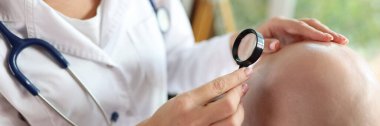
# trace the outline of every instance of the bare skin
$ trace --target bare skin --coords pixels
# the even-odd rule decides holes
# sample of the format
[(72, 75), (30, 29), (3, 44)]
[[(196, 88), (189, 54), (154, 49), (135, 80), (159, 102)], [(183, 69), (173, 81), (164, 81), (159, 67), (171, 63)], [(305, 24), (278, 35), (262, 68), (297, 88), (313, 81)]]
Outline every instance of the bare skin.
[(317, 43), (299, 43), (287, 46), (275, 53), (264, 56), (253, 68), (254, 72), (259, 74), (253, 74), (248, 83), (251, 87), (244, 100), (245, 117), (244, 126), (344, 126), (376, 126), (380, 125), (380, 101), (380, 86), (371, 72), (367, 64), (352, 51), (348, 47), (339, 45), (332, 43)]
[(100, 0), (44, 0), (48, 5), (61, 13), (69, 17), (79, 19), (88, 19), (95, 16), (97, 8), (100, 3)]

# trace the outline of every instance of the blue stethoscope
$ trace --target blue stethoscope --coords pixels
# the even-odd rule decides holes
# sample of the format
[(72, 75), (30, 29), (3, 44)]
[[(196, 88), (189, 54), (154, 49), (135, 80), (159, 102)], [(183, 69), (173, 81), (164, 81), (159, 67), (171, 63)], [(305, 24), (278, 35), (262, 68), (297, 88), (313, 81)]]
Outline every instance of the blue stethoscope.
[(111, 116), (111, 120), (108, 120), (105, 112), (103, 108), (94, 96), (77, 76), (69, 67), (69, 63), (59, 51), (46, 41), (40, 39), (34, 38), (21, 39), (9, 31), (1, 21), (0, 23), (0, 31), (4, 39), (9, 42), (10, 51), (8, 55), (8, 67), (11, 73), (22, 86), (30, 93), (34, 96), (38, 97), (48, 106), (63, 118), (70, 124), (76, 126), (76, 124), (66, 116), (46, 99), (46, 97), (39, 93), (40, 91), (20, 70), (17, 64), (17, 59), (19, 54), (26, 48), (34, 46), (41, 47), (47, 54), (51, 56), (51, 57), (59, 66), (67, 71), (70, 75), (79, 85), (91, 98), (95, 103), (97, 107), (102, 114), (108, 125), (111, 126), (113, 122), (117, 120), (118, 114), (114, 112)]
[[(22, 39), (18, 37), (7, 29), (5, 25), (0, 21), (0, 31), (3, 37), (9, 44), (10, 51), (7, 58), (8, 66), (9, 70), (15, 79), (31, 94), (38, 97), (48, 106), (53, 110), (66, 121), (73, 126), (77, 126), (78, 125), (71, 120), (65, 115), (40, 93), (40, 90), (21, 72), (19, 68), (17, 63), (17, 59), (20, 53), (25, 49), (29, 47), (36, 46), (45, 51), (61, 68), (66, 70), (70, 75), (78, 84), (90, 97), (96, 105), (98, 109), (101, 113), (104, 119), (107, 123), (107, 125), (112, 126), (113, 122), (116, 122), (119, 116), (117, 112), (113, 112), (111, 115), (111, 119), (108, 119), (106, 113), (104, 109), (99, 102), (83, 83), (78, 77), (70, 68), (70, 64), (58, 50), (46, 41), (36, 38), (30, 38)], [(170, 24), (168, 11), (164, 8), (155, 6), (154, 0), (149, 0), (155, 12), (160, 29), (163, 34), (168, 31)]]

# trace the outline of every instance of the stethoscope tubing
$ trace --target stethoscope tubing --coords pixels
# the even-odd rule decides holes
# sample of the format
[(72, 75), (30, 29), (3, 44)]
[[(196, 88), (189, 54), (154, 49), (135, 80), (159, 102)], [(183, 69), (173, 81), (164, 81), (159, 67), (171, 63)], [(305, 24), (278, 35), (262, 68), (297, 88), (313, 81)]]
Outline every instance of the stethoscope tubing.
[(58, 63), (60, 67), (65, 69), (68, 68), (69, 64), (68, 62), (58, 50), (48, 43), (42, 40), (33, 38), (29, 39), (24, 39), (24, 40), (18, 37), (9, 31), (1, 21), (0, 24), (0, 31), (3, 36), (4, 39), (9, 43), (10, 51), (8, 57), (8, 62), (9, 66), (8, 66), (12, 75), (16, 78), (23, 87), (34, 96), (38, 95), (39, 91), (37, 87), (35, 87), (31, 81), (21, 72), (17, 64), (17, 59), (19, 54), (26, 48), (33, 46), (38, 46), (43, 48), (40, 49), (43, 49)]

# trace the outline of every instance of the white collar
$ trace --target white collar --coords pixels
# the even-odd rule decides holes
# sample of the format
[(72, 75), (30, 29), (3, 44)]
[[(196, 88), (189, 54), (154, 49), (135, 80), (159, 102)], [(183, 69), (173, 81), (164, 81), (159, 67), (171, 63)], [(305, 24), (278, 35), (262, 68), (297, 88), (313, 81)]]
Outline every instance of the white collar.
[[(111, 59), (108, 54), (111, 54), (114, 49), (116, 42), (120, 42), (120, 35), (128, 35), (128, 33), (120, 33), (121, 31), (126, 32), (125, 28), (130, 28), (139, 23), (148, 17), (154, 16), (153, 10), (148, 8), (151, 7), (148, 0), (103, 0), (101, 1), (102, 11), (100, 41), (107, 41), (106, 44), (98, 46), (83, 37), (78, 36), (74, 29), (59, 16), (56, 11), (49, 6), (42, 0), (0, 0), (0, 20), (5, 21), (25, 22), (28, 38), (39, 38), (47, 41), (63, 53), (77, 57), (90, 60), (112, 66), (116, 65)], [(129, 39), (124, 41), (130, 41)]]
[(107, 0), (103, 0), (101, 4), (103, 11), (107, 9), (107, 13), (103, 13), (101, 28), (103, 32), (100, 37), (100, 41), (107, 41), (107, 44), (98, 46), (93, 43), (88, 39), (80, 34), (63, 19), (59, 16), (57, 12), (41, 0), (0, 0), (0, 21), (7, 21), (24, 22), (26, 26), (28, 38), (38, 38), (47, 41), (63, 53), (82, 58), (113, 66), (115, 65), (108, 55), (115, 44), (113, 41), (113, 37), (118, 31), (121, 26), (117, 26), (122, 20), (118, 19), (123, 13), (123, 9), (119, 9), (126, 6), (126, 0), (121, 0), (112, 2)]

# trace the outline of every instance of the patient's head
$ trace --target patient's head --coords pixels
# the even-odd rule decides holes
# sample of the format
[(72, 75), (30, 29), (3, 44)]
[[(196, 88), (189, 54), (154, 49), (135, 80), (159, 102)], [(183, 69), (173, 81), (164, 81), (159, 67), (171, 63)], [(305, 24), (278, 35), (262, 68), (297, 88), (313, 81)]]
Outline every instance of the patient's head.
[(254, 67), (254, 73), (249, 81), (250, 89), (244, 100), (245, 114), (246, 115), (244, 125), (251, 126), (349, 126), (361, 126), (365, 125), (376, 126), (380, 125), (380, 108), (379, 97), (380, 99), (380, 86), (376, 81), (370, 71), (367, 64), (347, 47), (338, 45), (331, 43), (314, 43), (306, 42), (287, 46), (276, 53), (263, 56), (259, 62)]

